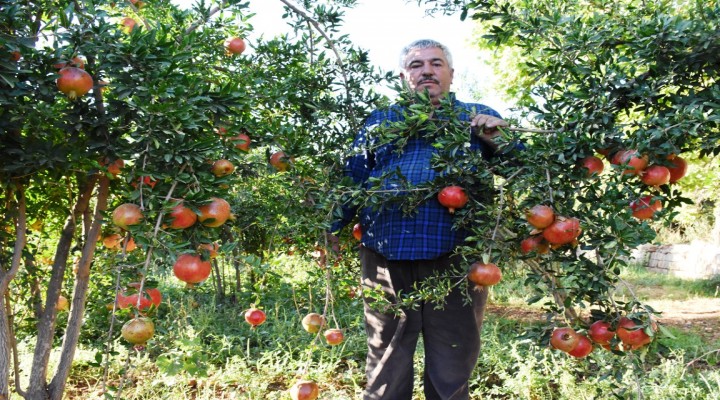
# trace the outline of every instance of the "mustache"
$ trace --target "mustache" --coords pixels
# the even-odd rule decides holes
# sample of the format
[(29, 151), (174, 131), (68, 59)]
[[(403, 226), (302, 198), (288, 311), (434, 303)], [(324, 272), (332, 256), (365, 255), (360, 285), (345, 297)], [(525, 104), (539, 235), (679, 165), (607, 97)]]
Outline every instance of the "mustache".
[(439, 81), (433, 78), (424, 78), (418, 82), (418, 84), (422, 84), (427, 82), (431, 82), (437, 84), (439, 84)]

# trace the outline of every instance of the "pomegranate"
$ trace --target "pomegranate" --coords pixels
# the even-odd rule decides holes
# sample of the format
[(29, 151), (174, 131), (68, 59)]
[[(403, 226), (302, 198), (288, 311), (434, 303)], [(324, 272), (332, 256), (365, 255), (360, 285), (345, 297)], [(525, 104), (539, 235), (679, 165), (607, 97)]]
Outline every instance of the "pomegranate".
[(281, 172), (287, 171), (289, 169), (290, 165), (289, 161), (292, 161), (292, 158), (290, 158), (282, 151), (277, 151), (270, 156), (269, 163), (277, 170)]
[(102, 242), (105, 248), (110, 249), (115, 249), (119, 248), (123, 239), (123, 236), (117, 233), (114, 233), (103, 237)]
[(331, 329), (327, 329), (323, 334), (326, 341), (329, 345), (333, 346), (338, 345), (342, 343), (344, 339), (344, 335), (342, 329), (333, 328)]
[(525, 212), (526, 219), (530, 225), (538, 229), (543, 229), (547, 227), (553, 223), (555, 219), (555, 214), (551, 207), (544, 205), (536, 205), (531, 208)]
[(637, 200), (631, 202), (630, 207), (632, 211), (632, 216), (640, 220), (652, 219), (657, 211), (662, 210), (662, 202), (658, 199), (652, 202), (652, 196), (644, 196)]
[(229, 160), (221, 159), (214, 162), (211, 169), (212, 173), (217, 177), (221, 177), (226, 176), (230, 174), (235, 171), (235, 166)]
[(634, 350), (644, 346), (652, 341), (652, 337), (646, 333), (645, 329), (638, 322), (626, 317), (623, 317), (619, 320), (616, 332), (617, 336), (623, 344), (625, 349)]
[(677, 155), (670, 160), (673, 165), (668, 168), (670, 172), (670, 176), (669, 183), (675, 183), (686, 175), (687, 170), (688, 166), (687, 161)]
[(155, 330), (154, 323), (149, 318), (143, 317), (136, 317), (126, 322), (121, 329), (121, 334), (123, 338), (132, 344), (136, 345), (136, 347), (143, 347), (149, 339), (153, 337)]
[(133, 31), (137, 23), (134, 19), (129, 17), (125, 17), (120, 21), (121, 27), (121, 29), (124, 33), (129, 34)]
[(138, 205), (131, 203), (124, 203), (119, 206), (113, 211), (112, 216), (112, 220), (115, 225), (125, 230), (126, 230), (131, 226), (139, 224), (143, 218), (143, 214)]
[(292, 400), (316, 400), (319, 395), (319, 390), (317, 385), (314, 381), (308, 380), (298, 380), (290, 389), (290, 395)]
[(227, 38), (224, 44), (227, 54), (238, 55), (243, 53), (246, 48), (245, 41), (241, 38), (237, 37)]
[(569, 327), (564, 327), (560, 328), (557, 328), (552, 332), (550, 340), (550, 345), (554, 348), (560, 350), (564, 352), (569, 352), (573, 350), (577, 345), (580, 339), (580, 335), (577, 334), (575, 330)]
[(73, 100), (86, 94), (93, 88), (93, 79), (91, 75), (82, 69), (75, 67), (66, 67), (59, 71), (60, 76), (56, 82), (58, 89), (63, 93), (71, 100)]
[(266, 319), (266, 314), (262, 310), (252, 307), (244, 313), (244, 317), (246, 321), (254, 328), (264, 323)]
[(357, 223), (353, 226), (352, 233), (353, 237), (357, 240), (360, 241), (362, 238), (362, 228), (360, 224), (358, 223)]
[(667, 167), (659, 165), (653, 165), (646, 168), (641, 175), (641, 179), (643, 183), (649, 186), (658, 186), (667, 184), (670, 180), (671, 175), (670, 171)]
[(583, 335), (578, 335), (578, 342), (574, 349), (568, 351), (568, 354), (574, 357), (579, 358), (583, 358), (590, 354), (593, 350), (593, 344), (587, 336)]
[(527, 238), (522, 241), (520, 245), (521, 247), (521, 251), (524, 255), (534, 251), (539, 254), (547, 254), (550, 249), (549, 243), (546, 241), (542, 235), (535, 235)]
[(134, 282), (127, 285), (136, 293), (129, 294), (124, 290), (120, 293), (117, 294), (117, 300), (118, 308), (123, 309), (131, 307), (136, 307), (140, 310), (144, 310), (153, 306), (157, 308), (161, 304), (162, 298), (161, 292), (156, 288), (144, 288), (142, 297), (137, 291), (140, 286), (140, 282)]
[(470, 267), (468, 274), (468, 279), (472, 282), (479, 286), (491, 286), (500, 282), (502, 278), (502, 273), (500, 269), (496, 264), (492, 263), (475, 262)]
[(132, 182), (131, 184), (133, 188), (137, 189), (140, 184), (144, 186), (149, 186), (151, 190), (152, 189), (154, 188), (157, 183), (157, 181), (149, 176), (143, 176), (138, 178), (137, 182)]
[(612, 163), (614, 164), (629, 167), (622, 171), (622, 174), (640, 175), (648, 165), (648, 157), (640, 154), (637, 150), (622, 150), (614, 155)]
[(185, 229), (195, 224), (199, 216), (190, 208), (184, 206), (182, 202), (180, 203), (173, 207), (173, 208), (169, 215), (172, 221), (169, 227), (173, 229)]
[(213, 197), (209, 203), (199, 207), (200, 214), (198, 218), (202, 224), (208, 227), (218, 227), (225, 223), (231, 215), (231, 208), (229, 203), (224, 199)]
[(203, 261), (199, 255), (187, 253), (179, 256), (173, 266), (173, 271), (176, 277), (180, 280), (187, 283), (187, 287), (190, 288), (196, 284), (202, 282), (209, 277), (212, 267), (210, 261)]
[(440, 204), (447, 208), (451, 214), (454, 214), (455, 210), (461, 208), (466, 205), (468, 201), (468, 197), (462, 187), (456, 186), (449, 186), (442, 189), (438, 194), (438, 200)]
[(121, 171), (125, 164), (123, 159), (117, 159), (108, 164), (107, 171), (107, 172), (111, 174), (113, 177), (117, 177)]
[(218, 243), (203, 243), (198, 246), (198, 252), (207, 251), (210, 259), (213, 259), (217, 257), (220, 247)]
[(251, 143), (250, 138), (247, 134), (243, 133), (242, 133), (234, 137), (229, 138), (234, 144), (235, 142), (235, 148), (246, 152), (249, 151), (250, 143)]
[(552, 224), (543, 230), (542, 235), (551, 245), (563, 245), (572, 242), (580, 235), (581, 231), (579, 220), (575, 218), (558, 217)]
[(582, 159), (579, 164), (581, 167), (587, 169), (586, 176), (590, 177), (594, 175), (598, 175), (602, 172), (604, 168), (604, 164), (602, 160), (598, 157), (594, 156), (589, 156)]
[(599, 320), (591, 324), (588, 330), (588, 334), (593, 341), (599, 344), (604, 346), (609, 345), (611, 340), (615, 337), (615, 331), (611, 330), (611, 324), (605, 321)]
[(68, 299), (64, 296), (63, 295), (59, 295), (57, 302), (55, 306), (55, 310), (59, 312), (60, 311), (68, 311), (69, 309), (69, 303)]
[(317, 313), (309, 313), (302, 319), (301, 323), (304, 330), (310, 333), (317, 333), (325, 324), (325, 317)]

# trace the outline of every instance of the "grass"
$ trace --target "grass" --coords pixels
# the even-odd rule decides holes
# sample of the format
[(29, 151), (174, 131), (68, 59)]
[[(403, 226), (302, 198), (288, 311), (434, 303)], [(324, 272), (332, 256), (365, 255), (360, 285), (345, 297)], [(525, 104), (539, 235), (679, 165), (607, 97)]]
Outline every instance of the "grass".
[[(306, 312), (322, 312), (322, 292), (313, 292), (312, 275), (299, 270), (291, 280), (279, 274), (265, 273), (263, 281), (255, 283), (255, 294), (246, 299), (216, 303), (214, 295), (206, 289), (188, 293), (172, 280), (160, 282), (166, 299), (154, 318), (158, 331), (144, 352), (135, 352), (116, 335), (109, 367), (110, 394), (127, 399), (289, 399), (288, 389), (299, 376), (318, 381), (322, 399), (359, 399), (364, 385), (365, 334), (362, 322), (362, 302), (339, 294), (334, 304), (335, 321), (345, 330), (346, 342), (332, 348), (318, 338), (302, 330), (300, 321)], [(472, 399), (707, 399), (720, 398), (720, 374), (717, 344), (689, 328), (668, 327), (674, 337), (659, 338), (646, 350), (619, 355), (597, 348), (588, 359), (577, 360), (551, 349), (530, 337), (546, 328), (542, 319), (515, 318), (515, 313), (488, 313), (482, 334), (483, 352), (471, 381)], [(622, 276), (634, 289), (651, 300), (715, 299), (714, 282), (683, 280), (651, 273), (634, 266)], [(95, 357), (103, 350), (102, 343), (86, 340), (78, 351), (66, 398), (100, 399), (103, 366)], [(493, 292), (493, 304), (525, 311), (522, 276), (508, 276)], [(252, 330), (241, 316), (250, 303), (258, 303), (268, 315), (267, 322)], [(422, 345), (416, 355), (416, 399), (421, 399)], [(33, 341), (27, 340), (19, 346), (23, 354), (22, 365), (29, 367)], [(103, 324), (107, 321), (90, 319), (87, 324)], [(282, 268), (282, 263), (270, 264), (265, 268)]]

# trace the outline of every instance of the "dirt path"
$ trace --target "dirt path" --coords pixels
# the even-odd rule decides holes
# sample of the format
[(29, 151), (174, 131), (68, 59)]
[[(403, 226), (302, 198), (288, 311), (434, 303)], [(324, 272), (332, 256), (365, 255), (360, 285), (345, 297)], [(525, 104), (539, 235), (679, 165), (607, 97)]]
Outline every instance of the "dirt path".
[[(720, 299), (714, 298), (699, 298), (684, 300), (661, 300), (649, 301), (645, 303), (658, 311), (663, 311), (658, 320), (665, 325), (688, 331), (699, 335), (708, 343), (716, 343), (720, 346)], [(504, 318), (540, 322), (545, 320), (545, 314), (540, 310), (533, 308), (518, 306), (488, 304), (487, 313)]]

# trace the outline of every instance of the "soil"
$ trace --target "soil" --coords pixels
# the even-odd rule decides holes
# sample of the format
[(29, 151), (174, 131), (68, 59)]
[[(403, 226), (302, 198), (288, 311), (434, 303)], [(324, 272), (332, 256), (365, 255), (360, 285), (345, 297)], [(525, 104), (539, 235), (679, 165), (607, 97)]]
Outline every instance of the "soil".
[[(652, 307), (657, 311), (661, 311), (658, 321), (668, 327), (672, 327), (698, 335), (707, 343), (720, 345), (720, 298), (696, 298), (698, 299), (675, 300), (650, 300), (643, 302)], [(511, 305), (500, 305), (488, 304), (486, 312), (495, 316), (510, 319), (532, 322), (542, 322), (547, 318), (542, 310), (535, 308)]]

